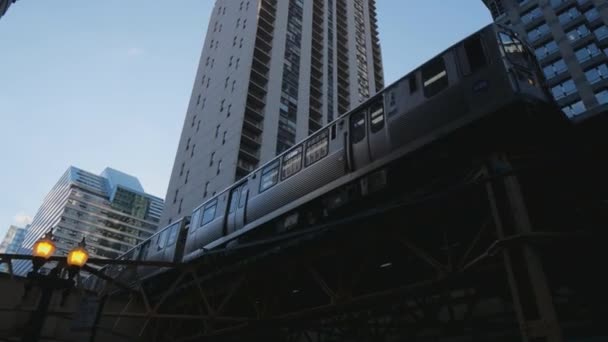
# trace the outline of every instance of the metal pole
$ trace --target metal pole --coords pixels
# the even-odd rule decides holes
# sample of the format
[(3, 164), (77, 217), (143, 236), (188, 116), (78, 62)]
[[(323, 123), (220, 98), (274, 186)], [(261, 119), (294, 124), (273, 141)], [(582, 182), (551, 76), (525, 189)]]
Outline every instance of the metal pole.
[[(558, 321), (550, 290), (540, 257), (535, 249), (527, 243), (516, 248), (504, 249), (503, 258), (513, 299), (515, 309), (519, 323), (522, 336), (524, 342), (563, 342), (563, 337)], [(514, 174), (510, 173), (503, 178), (498, 177), (492, 182), (487, 183), (486, 188), (499, 240), (518, 233), (532, 233), (532, 227), (519, 181)], [(511, 169), (511, 165), (505, 155), (501, 154), (490, 157), (488, 168), (490, 175), (496, 175)]]

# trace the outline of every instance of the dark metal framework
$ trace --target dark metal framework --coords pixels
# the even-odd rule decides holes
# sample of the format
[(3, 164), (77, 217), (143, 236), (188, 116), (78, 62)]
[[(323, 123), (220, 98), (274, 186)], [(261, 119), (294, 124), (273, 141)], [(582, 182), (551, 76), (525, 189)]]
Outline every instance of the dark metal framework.
[[(416, 158), (392, 169), (388, 174), (402, 173), (411, 176), (399, 186), (398, 196), (382, 193), (352, 205), (337, 219), (272, 239), (208, 253), (200, 260), (171, 269), (152, 280), (136, 280), (129, 291), (121, 290), (110, 280), (101, 294), (105, 298), (124, 298), (126, 304), (121, 312), (104, 312), (99, 323), (106, 333), (132, 333), (142, 340), (163, 341), (239, 341), (246, 340), (289, 341), (501, 341), (559, 342), (574, 336), (606, 336), (605, 282), (595, 276), (597, 260), (605, 260), (605, 254), (600, 247), (605, 235), (600, 230), (606, 226), (605, 207), (601, 199), (607, 189), (601, 178), (605, 170), (589, 147), (596, 144), (574, 146), (568, 138), (562, 144), (475, 155), (433, 150), (433, 160)], [(122, 272), (136, 274), (134, 267), (127, 267)]]

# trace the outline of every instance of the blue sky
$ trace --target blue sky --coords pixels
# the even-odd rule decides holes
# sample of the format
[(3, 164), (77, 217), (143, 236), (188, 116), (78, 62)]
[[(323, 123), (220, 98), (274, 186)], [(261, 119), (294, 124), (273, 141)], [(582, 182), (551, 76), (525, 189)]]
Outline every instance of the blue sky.
[[(22, 224), (34, 216), (44, 197), (68, 166), (72, 165), (96, 173), (109, 166), (138, 177), (147, 192), (164, 198), (213, 2), (209, 0), (107, 0), (103, 1), (57, 0), (53, 1), (19, 0), (0, 20), (0, 239), (10, 224)], [(388, 84), (464, 37), (491, 22), (489, 13), (480, 0), (377, 0), (379, 26), (386, 80)]]

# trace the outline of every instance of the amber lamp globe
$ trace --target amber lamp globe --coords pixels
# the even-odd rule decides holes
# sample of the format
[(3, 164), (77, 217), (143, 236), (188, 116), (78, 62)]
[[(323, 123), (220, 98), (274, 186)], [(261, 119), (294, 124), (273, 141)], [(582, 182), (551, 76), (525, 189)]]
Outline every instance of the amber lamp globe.
[(48, 259), (54, 254), (56, 247), (52, 240), (48, 238), (42, 238), (35, 243), (33, 247), (32, 252), (33, 256), (39, 258)]
[(83, 267), (86, 263), (89, 257), (88, 253), (84, 247), (79, 246), (73, 249), (68, 253), (67, 260), (67, 264), (70, 266), (74, 266), (79, 268)]

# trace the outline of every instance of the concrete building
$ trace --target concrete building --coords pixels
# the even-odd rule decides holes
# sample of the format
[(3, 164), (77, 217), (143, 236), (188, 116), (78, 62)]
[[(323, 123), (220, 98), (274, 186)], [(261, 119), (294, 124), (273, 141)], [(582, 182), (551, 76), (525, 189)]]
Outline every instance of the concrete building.
[(26, 231), (29, 227), (29, 225), (24, 228), (16, 227), (18, 226), (11, 225), (8, 230), (4, 238), (0, 244), (0, 253), (13, 254), (18, 253), (24, 239)]
[(163, 225), (188, 214), (208, 197), (230, 185), (264, 163), (378, 91), (384, 86), (381, 56), (377, 27), (375, 0), (217, 0), (211, 16), (165, 200), (166, 205), (161, 221)]
[(16, 2), (18, 0), (0, 0), (0, 18), (6, 13), (11, 4)]
[[(69, 167), (45, 198), (34, 218), (22, 244), (23, 251), (31, 250), (34, 243), (52, 228), (55, 242), (57, 246), (56, 255), (65, 255), (81, 241), (83, 237), (86, 239), (87, 249), (92, 257), (115, 258), (152, 235), (157, 229), (163, 206), (162, 199), (146, 194), (137, 178), (107, 167), (99, 176), (74, 167)], [(16, 262), (16, 273), (25, 274), (31, 266), (31, 262)]]
[(496, 22), (510, 26), (534, 48), (554, 97), (565, 113), (574, 121), (583, 120), (608, 109), (608, 1), (604, 0), (482, 0), (490, 10)]

